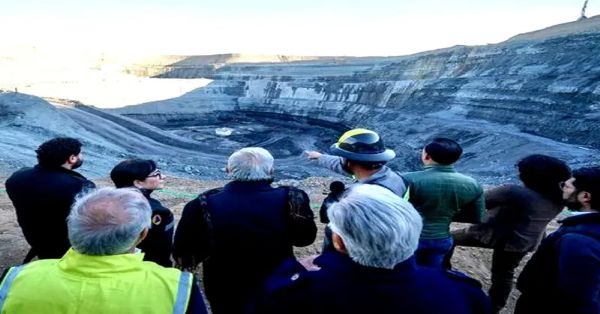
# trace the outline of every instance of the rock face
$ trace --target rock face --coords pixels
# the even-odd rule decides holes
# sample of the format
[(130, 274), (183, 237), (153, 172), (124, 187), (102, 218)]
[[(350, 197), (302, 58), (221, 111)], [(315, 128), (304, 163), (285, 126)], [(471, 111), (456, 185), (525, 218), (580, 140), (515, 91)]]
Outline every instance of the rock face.
[(545, 153), (565, 159), (575, 167), (594, 163), (600, 146), (600, 30), (600, 16), (562, 25), (529, 34), (523, 34), (500, 44), (474, 47), (456, 47), (401, 57), (377, 58), (344, 58), (282, 63), (195, 64), (192, 58), (153, 68), (158, 77), (169, 78), (205, 77), (214, 80), (211, 84), (179, 98), (120, 109), (120, 113), (163, 128), (189, 127), (216, 123), (212, 117), (251, 116), (259, 115), (285, 121), (291, 117), (307, 119), (307, 123), (333, 129), (322, 142), (334, 142), (341, 131), (354, 127), (366, 127), (378, 130), (399, 155), (393, 164), (401, 172), (418, 168), (418, 152), (425, 142), (436, 136), (453, 137), (463, 144), (466, 153), (459, 166), (488, 181), (501, 180), (514, 172), (512, 166), (516, 160), (530, 153)]

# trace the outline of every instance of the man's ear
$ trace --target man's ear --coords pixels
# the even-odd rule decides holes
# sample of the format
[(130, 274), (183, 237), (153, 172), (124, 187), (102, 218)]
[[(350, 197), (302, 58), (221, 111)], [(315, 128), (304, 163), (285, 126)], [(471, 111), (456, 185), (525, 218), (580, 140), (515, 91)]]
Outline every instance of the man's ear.
[(143, 184), (143, 181), (141, 180), (135, 179), (133, 182), (133, 186), (137, 188), (142, 188)]
[(77, 164), (78, 156), (79, 155), (70, 155), (66, 162), (71, 165), (75, 164), (76, 162)]
[(586, 204), (591, 204), (592, 198), (592, 194), (586, 191), (582, 191), (580, 195), (580, 202)]
[(136, 246), (140, 243), (147, 237), (148, 233), (148, 228), (144, 228), (140, 234), (140, 235), (137, 241), (136, 242), (135, 246)]
[(344, 254), (348, 254), (347, 251), (346, 247), (343, 241), (343, 240), (337, 233), (333, 232), (332, 235), (332, 239), (333, 245), (336, 250), (337, 251)]

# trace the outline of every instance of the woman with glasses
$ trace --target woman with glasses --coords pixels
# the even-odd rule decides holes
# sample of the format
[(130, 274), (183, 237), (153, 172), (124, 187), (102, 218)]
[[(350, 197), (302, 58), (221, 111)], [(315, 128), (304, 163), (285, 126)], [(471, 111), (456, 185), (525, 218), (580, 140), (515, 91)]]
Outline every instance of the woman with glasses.
[(163, 176), (153, 160), (133, 159), (127, 159), (116, 165), (109, 175), (117, 188), (132, 187), (139, 189), (148, 200), (152, 210), (152, 216), (151, 218), (152, 226), (147, 236), (137, 247), (145, 253), (144, 260), (153, 262), (166, 267), (172, 267), (171, 256), (173, 234), (174, 230), (174, 217), (172, 212), (158, 201), (150, 196), (153, 191), (162, 187), (163, 180)]

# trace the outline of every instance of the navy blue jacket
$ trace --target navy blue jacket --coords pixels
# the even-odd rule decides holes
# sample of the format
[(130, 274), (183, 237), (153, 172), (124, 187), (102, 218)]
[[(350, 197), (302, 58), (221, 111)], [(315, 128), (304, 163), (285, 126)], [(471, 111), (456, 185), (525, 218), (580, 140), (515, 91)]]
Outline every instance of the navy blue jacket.
[(152, 210), (152, 225), (147, 236), (137, 247), (145, 253), (144, 258), (145, 261), (151, 261), (165, 267), (172, 267), (171, 257), (174, 229), (174, 217), (172, 212), (161, 204), (160, 201), (150, 197), (152, 190), (141, 190), (148, 200)]
[(7, 180), (5, 184), (8, 195), (15, 208), (18, 222), (28, 243), (32, 247), (33, 253), (41, 259), (50, 258), (61, 258), (71, 246), (68, 237), (66, 219), (76, 195), (84, 190), (95, 188), (95, 184), (88, 180), (77, 172), (60, 167), (46, 168), (38, 165), (32, 168), (23, 168), (12, 174)]
[(576, 215), (563, 220), (560, 228), (543, 240), (539, 248), (527, 264), (519, 277), (517, 285), (522, 294), (517, 303), (515, 313), (543, 313), (596, 314), (600, 313), (600, 212)]
[(317, 271), (308, 271), (296, 261), (289, 261), (280, 267), (267, 282), (264, 293), (258, 300), (256, 305), (249, 307), (251, 313), (296, 313), (301, 314), (321, 313), (325, 314), (340, 313), (355, 313), (359, 314), (372, 313), (451, 314), (492, 313), (488, 297), (483, 292), (478, 282), (458, 273), (445, 272), (441, 270), (423, 267), (416, 265), (414, 256), (399, 264), (392, 270), (360, 266), (348, 257), (337, 252), (327, 252), (315, 259), (315, 263), (322, 268)]
[(306, 246), (314, 241), (316, 234), (314, 215), (310, 207), (308, 196), (300, 190), (295, 189), (300, 199), (292, 202), (301, 205), (295, 215), (290, 214), (288, 191), (294, 188), (272, 188), (269, 181), (251, 182), (232, 181), (222, 188), (205, 192), (207, 203), (204, 207), (200, 197), (187, 204), (183, 210), (182, 217), (176, 231), (173, 254), (175, 258), (183, 261), (183, 266), (194, 266), (199, 262), (203, 262), (203, 276), (206, 294), (214, 313), (240, 313), (247, 301), (263, 283), (266, 277), (285, 260), (293, 257), (293, 246)]

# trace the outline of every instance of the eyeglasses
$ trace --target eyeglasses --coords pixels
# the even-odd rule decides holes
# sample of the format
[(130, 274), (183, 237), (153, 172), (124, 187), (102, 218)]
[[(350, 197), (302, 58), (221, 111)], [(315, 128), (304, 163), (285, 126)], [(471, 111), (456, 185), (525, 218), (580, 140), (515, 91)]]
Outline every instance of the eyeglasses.
[(148, 175), (147, 177), (163, 177), (163, 176), (160, 170), (155, 170), (155, 171)]

